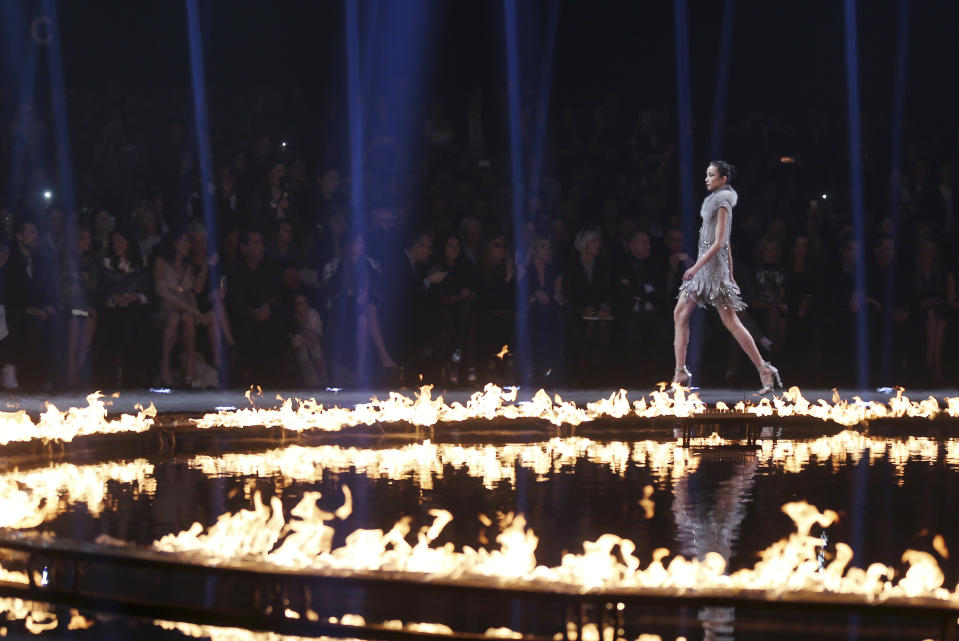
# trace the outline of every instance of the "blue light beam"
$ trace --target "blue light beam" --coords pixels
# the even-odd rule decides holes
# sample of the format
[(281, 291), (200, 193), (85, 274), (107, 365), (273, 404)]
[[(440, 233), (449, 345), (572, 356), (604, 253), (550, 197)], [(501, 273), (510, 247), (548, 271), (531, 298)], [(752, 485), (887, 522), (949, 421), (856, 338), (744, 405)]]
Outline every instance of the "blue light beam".
[[(509, 123), (509, 140), (512, 195), (513, 241), (514, 248), (518, 250), (525, 218), (524, 160), (521, 136), (521, 121), (519, 53), (516, 0), (504, 0), (505, 34), (506, 38), (507, 88)], [(528, 283), (524, 279), (524, 287), (517, 283), (516, 290), (516, 352), (520, 376), (524, 378), (529, 362), (529, 334), (525, 313), (528, 294)]]
[[(680, 210), (684, 244), (683, 251), (692, 256), (697, 254), (695, 232), (692, 171), (693, 139), (691, 104), (690, 69), (687, 4), (686, 0), (674, 0), (674, 15), (677, 105), (678, 149), (678, 179), (680, 194)], [(699, 368), (702, 343), (699, 315), (695, 314), (690, 317), (690, 338), (688, 344), (687, 361), (694, 372)]]
[[(194, 128), (196, 136), (197, 156), (200, 170), (201, 186), (199, 191), (203, 212), (204, 223), (207, 233), (208, 250), (215, 254), (218, 250), (218, 230), (212, 194), (208, 188), (213, 182), (212, 156), (205, 86), (204, 58), (199, 11), (197, 0), (185, 0), (190, 56), (191, 83), (193, 96)], [(219, 286), (220, 270), (218, 262), (209, 269), (209, 286), (211, 291), (216, 291)], [(222, 359), (219, 375), (222, 382), (228, 379), (227, 359)]]
[[(898, 246), (899, 239), (902, 158), (903, 140), (903, 125), (905, 105), (909, 26), (909, 0), (899, 0), (898, 4), (895, 77), (891, 149), (891, 178), (889, 188), (889, 216), (891, 221), (893, 238)], [(891, 312), (894, 303), (896, 282), (894, 269), (888, 269), (886, 276), (882, 338), (883, 344), (881, 369), (883, 386), (897, 381), (892, 381), (893, 327)]]
[[(867, 281), (865, 266), (865, 257), (866, 253), (864, 241), (865, 234), (861, 140), (861, 125), (858, 68), (858, 51), (855, 0), (844, 0), (845, 54), (847, 89), (849, 152), (850, 162), (850, 203), (854, 237), (861, 249), (859, 259), (856, 263), (854, 277), (856, 291), (865, 296)], [(856, 362), (857, 384), (860, 389), (866, 389), (869, 382), (868, 328), (865, 301), (856, 316)]]
[[(53, 0), (43, 0), (44, 13), (50, 18), (49, 28), (51, 37), (48, 46), (48, 63), (50, 78), (50, 92), (57, 156), (57, 166), (60, 192), (58, 199), (64, 208), (66, 214), (71, 215), (76, 209), (75, 187), (72, 160), (72, 152), (66, 103), (65, 88), (56, 4)], [(75, 225), (67, 224), (67, 234), (70, 247), (74, 247)]]
[[(41, 17), (37, 17), (31, 23), (24, 12), (25, 4), (20, 2), (0, 3), (0, 8), (5, 54), (4, 58), (6, 71), (11, 83), (16, 106), (34, 103), (38, 66), (38, 60), (42, 42), (37, 38), (35, 29), (39, 28)], [(39, 150), (30, 149), (18, 139), (10, 151), (10, 169), (8, 202), (20, 207), (21, 200), (27, 196), (24, 189), (30, 163), (36, 161), (33, 157)], [(43, 21), (48, 27), (50, 22)]]
[(710, 146), (710, 159), (719, 159), (724, 137), (726, 108), (731, 60), (732, 40), (736, 0), (726, 0), (724, 4), (723, 20), (721, 30), (721, 39), (718, 59), (717, 80), (713, 110), (712, 136)]
[[(351, 196), (350, 223), (354, 233), (365, 233), (366, 192), (365, 185), (365, 158), (364, 95), (371, 95), (364, 92), (362, 78), (359, 3), (353, 0), (344, 0), (346, 28), (346, 52), (348, 127)], [(368, 388), (371, 383), (371, 374), (364, 359), (359, 358), (365, 362), (357, 362), (357, 384), (363, 388)], [(362, 336), (366, 331), (362, 326), (363, 316), (356, 314), (357, 336)]]
[(533, 193), (538, 193), (543, 169), (545, 144), (549, 119), (549, 105), (551, 92), (556, 36), (560, 7), (560, 0), (550, 0), (543, 59), (539, 81), (539, 90), (537, 96), (539, 107), (536, 114), (536, 124), (534, 140), (533, 158), (528, 189)]
[(358, 3), (351, 0), (345, 0), (346, 28), (346, 53), (347, 73), (349, 153), (350, 158), (351, 214), (351, 224), (363, 226), (365, 207), (364, 170), (364, 160), (365, 142), (363, 117), (364, 113), (363, 90), (361, 76), (359, 21), (359, 10)]

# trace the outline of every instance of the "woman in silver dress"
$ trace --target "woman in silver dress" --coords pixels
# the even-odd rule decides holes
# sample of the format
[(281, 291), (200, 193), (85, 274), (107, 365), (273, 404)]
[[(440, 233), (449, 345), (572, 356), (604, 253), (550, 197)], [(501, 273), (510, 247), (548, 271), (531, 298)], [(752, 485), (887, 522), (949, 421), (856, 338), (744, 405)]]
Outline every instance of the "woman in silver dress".
[(746, 308), (739, 288), (733, 278), (732, 256), (729, 244), (733, 208), (739, 197), (729, 184), (734, 176), (734, 167), (723, 161), (712, 161), (707, 168), (705, 186), (710, 193), (704, 200), (701, 210), (702, 224), (699, 237), (698, 259), (684, 274), (677, 303), (674, 310), (674, 338), (675, 366), (674, 383), (689, 386), (692, 374), (686, 366), (686, 355), (689, 337), (689, 317), (696, 306), (704, 307), (708, 304), (716, 308), (724, 325), (736, 340), (757, 369), (763, 386), (759, 393), (768, 393), (775, 385), (782, 386), (778, 371), (771, 363), (764, 361), (753, 339), (738, 317), (738, 312)]

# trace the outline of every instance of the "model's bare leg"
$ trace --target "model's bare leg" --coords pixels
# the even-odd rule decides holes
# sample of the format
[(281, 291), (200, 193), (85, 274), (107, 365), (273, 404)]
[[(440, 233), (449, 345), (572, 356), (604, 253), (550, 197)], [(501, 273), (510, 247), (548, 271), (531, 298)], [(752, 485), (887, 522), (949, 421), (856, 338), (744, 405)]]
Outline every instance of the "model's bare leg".
[(931, 368), (933, 364), (935, 343), (935, 334), (936, 318), (934, 310), (927, 310), (926, 314), (925, 333), (925, 364), (927, 368)]
[(686, 366), (686, 360), (689, 337), (689, 318), (696, 304), (693, 300), (681, 294), (674, 309), (674, 345), (675, 365), (676, 371), (682, 371)]
[(937, 317), (935, 325), (935, 336), (933, 356), (933, 373), (934, 381), (939, 382), (943, 380), (943, 372), (942, 357), (944, 345), (944, 337), (946, 326), (946, 320)]
[(70, 385), (77, 384), (77, 377), (79, 357), (78, 356), (81, 326), (80, 317), (72, 317), (68, 320), (67, 349), (68, 358), (67, 361), (67, 380)]
[(195, 375), (194, 368), (195, 356), (196, 329), (193, 314), (187, 313), (181, 314), (182, 334), (182, 340), (185, 353), (185, 378), (187, 383), (191, 383)]
[(87, 360), (95, 333), (97, 321), (92, 318), (84, 318), (82, 322), (77, 355), (77, 373), (79, 374)]
[(325, 359), (319, 339), (312, 338), (306, 343), (306, 348), (318, 385), (325, 387), (328, 383)]
[(357, 332), (356, 339), (357, 343), (356, 348), (357, 357), (356, 362), (356, 373), (359, 380), (362, 380), (365, 369), (370, 337), (368, 317), (366, 312), (360, 312), (357, 318)]
[(750, 360), (758, 370), (762, 371), (765, 366), (765, 362), (760, 353), (753, 338), (742, 323), (736, 311), (729, 307), (724, 308), (717, 308), (723, 324), (737, 341)]
[(230, 324), (229, 319), (222, 300), (217, 300), (214, 304), (215, 318), (219, 327), (219, 328), (227, 342), (228, 346), (233, 347), (235, 343)]
[(176, 340), (178, 327), (181, 321), (180, 314), (169, 310), (165, 315), (166, 321), (162, 337), (161, 350), (160, 381), (162, 384), (169, 385), (171, 381), (170, 376), (170, 355)]
[(372, 304), (368, 304), (366, 310), (366, 315), (369, 320), (370, 337), (376, 349), (381, 362), (382, 366), (388, 368), (394, 368), (398, 367), (389, 354), (386, 348), (382, 335), (378, 318), (378, 314), (376, 306)]
[(222, 361), (219, 326), (214, 312), (209, 312), (204, 316), (202, 324), (206, 326), (209, 340), (211, 344), (213, 367), (219, 371)]

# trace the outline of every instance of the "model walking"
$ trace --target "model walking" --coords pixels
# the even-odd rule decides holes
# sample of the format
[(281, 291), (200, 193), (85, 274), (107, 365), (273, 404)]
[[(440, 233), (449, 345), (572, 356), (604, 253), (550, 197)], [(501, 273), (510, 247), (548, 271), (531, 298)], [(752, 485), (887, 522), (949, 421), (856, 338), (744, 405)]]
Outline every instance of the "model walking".
[(688, 386), (693, 375), (686, 366), (686, 355), (689, 337), (689, 318), (695, 306), (705, 307), (707, 303), (716, 308), (724, 325), (737, 341), (759, 372), (762, 384), (761, 394), (771, 391), (775, 384), (782, 387), (778, 371), (771, 363), (764, 361), (753, 339), (736, 314), (747, 307), (733, 278), (732, 254), (729, 244), (733, 208), (739, 197), (729, 184), (734, 177), (734, 167), (723, 161), (713, 161), (707, 168), (705, 184), (709, 194), (704, 200), (701, 210), (702, 224), (699, 235), (699, 249), (697, 262), (685, 272), (674, 314), (675, 383)]

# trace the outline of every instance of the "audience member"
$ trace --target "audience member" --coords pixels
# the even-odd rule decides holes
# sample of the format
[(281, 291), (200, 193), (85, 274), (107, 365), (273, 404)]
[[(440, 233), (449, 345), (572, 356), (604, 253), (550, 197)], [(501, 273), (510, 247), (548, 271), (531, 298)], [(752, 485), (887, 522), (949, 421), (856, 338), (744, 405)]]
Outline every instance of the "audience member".
[(601, 381), (608, 373), (608, 360), (611, 337), (613, 314), (612, 310), (613, 300), (611, 273), (609, 265), (601, 255), (601, 235), (597, 229), (586, 229), (577, 234), (574, 245), (579, 255), (579, 261), (573, 261), (565, 272), (563, 280), (564, 296), (568, 300), (569, 327), (573, 335), (573, 342), (578, 362), (577, 372)]
[(253, 384), (276, 381), (280, 370), (279, 363), (282, 353), (283, 327), (275, 309), (277, 274), (272, 264), (265, 260), (265, 248), (262, 234), (258, 231), (248, 230), (242, 234), (239, 247), (241, 256), (237, 261), (227, 279), (226, 305), (238, 353), (238, 373), (242, 384)]
[(644, 230), (633, 230), (628, 245), (628, 252), (618, 265), (615, 281), (615, 313), (622, 323), (624, 344), (622, 370), (627, 379), (636, 382), (645, 381), (666, 370), (671, 353), (671, 331), (670, 302), (666, 297), (664, 268), (662, 263), (656, 261), (653, 255), (650, 235)]
[(940, 266), (937, 244), (931, 240), (925, 240), (920, 243), (916, 266), (913, 295), (918, 304), (918, 310), (923, 329), (924, 345), (924, 379), (936, 385), (942, 384), (943, 379), (943, 355), (947, 318), (945, 307), (946, 299), (946, 278)]
[(561, 379), (562, 362), (565, 356), (563, 348), (563, 321), (561, 310), (565, 300), (563, 293), (563, 278), (554, 265), (550, 241), (544, 237), (537, 237), (532, 241), (520, 285), (522, 291), (528, 296), (526, 304), (527, 325), (532, 348), (527, 372), (523, 373), (524, 379), (540, 384)]
[(290, 340), (301, 375), (301, 383), (309, 387), (325, 387), (329, 384), (322, 345), (323, 331), (322, 321), (318, 312), (310, 306), (306, 296), (302, 294), (298, 294), (293, 297), (292, 323)]
[(123, 228), (113, 230), (107, 254), (101, 259), (101, 268), (98, 274), (100, 306), (102, 355), (106, 357), (99, 368), (109, 377), (105, 379), (111, 385), (122, 386), (145, 387), (150, 379), (148, 345), (150, 306), (149, 294), (153, 291), (149, 272), (140, 256), (132, 234)]
[(427, 272), (427, 277), (444, 272), (447, 277), (433, 287), (442, 306), (446, 322), (453, 334), (453, 350), (446, 365), (447, 379), (454, 383), (459, 381), (460, 364), (464, 365), (469, 376), (475, 376), (476, 316), (475, 302), (477, 297), (474, 268), (463, 256), (459, 237), (450, 235), (441, 243), (442, 253), (439, 260), (431, 266)]
[[(669, 308), (694, 257), (684, 251), (682, 201), (676, 130), (668, 109), (628, 108), (622, 97), (593, 101), (588, 92), (555, 106), (556, 122), (521, 165), (526, 182), (521, 212), (513, 212), (506, 102), (484, 98), (484, 91), (435, 96), (408, 119), (415, 131), (402, 132), (393, 97), (376, 96), (363, 149), (351, 147), (342, 99), (305, 96), (300, 87), (277, 88), (263, 101), (260, 86), (235, 90), (234, 109), (212, 101), (209, 146), (215, 177), (203, 176), (196, 138), (185, 125), (193, 116), (167, 97), (128, 100), (120, 111), (106, 94), (92, 94), (67, 105), (81, 110), (73, 202), (56, 203), (42, 194), (68, 195), (56, 182), (50, 147), (32, 149), (0, 175), (0, 283), (20, 285), (2, 293), (8, 330), (50, 332), (42, 358), (31, 352), (20, 382), (13, 363), (24, 364), (24, 347), (0, 324), (0, 361), (4, 385), (146, 386), (152, 373), (164, 370), (165, 330), (150, 319), (170, 319), (170, 299), (156, 294), (182, 261), (173, 254), (152, 262), (171, 221), (182, 227), (190, 221), (191, 254), (186, 260), (195, 286), (196, 369), (202, 355), (235, 383), (302, 382), (344, 381), (379, 382), (362, 367), (405, 364), (408, 381), (475, 383), (503, 374), (502, 346), (519, 351), (513, 335), (518, 321), (530, 329), (527, 360), (517, 377), (556, 384), (570, 371), (581, 385), (627, 380), (641, 386), (657, 382), (670, 342)], [(908, 125), (901, 172), (885, 174), (874, 157), (864, 162), (864, 203), (870, 252), (854, 242), (847, 173), (819, 112), (806, 123), (764, 113), (734, 123), (741, 203), (733, 238), (737, 280), (752, 304), (742, 319), (792, 382), (826, 385), (852, 383), (860, 321), (867, 321), (871, 367), (885, 383), (938, 382), (959, 355), (959, 299), (949, 250), (959, 235), (959, 202), (955, 197), (955, 143), (920, 121)], [(434, 264), (426, 269), (435, 238), (431, 232), (409, 242), (403, 232), (428, 223), (441, 239)], [(52, 302), (47, 320), (23, 311), (24, 294)], [(32, 249), (17, 232), (30, 215), (38, 220), (39, 239)], [(570, 232), (595, 224), (602, 230), (588, 246), (572, 243)], [(722, 358), (698, 373), (705, 384), (722, 383)], [(881, 127), (864, 129), (864, 148), (886, 148)], [(50, 286), (24, 288), (26, 260)], [(355, 279), (376, 281), (364, 305), (337, 299), (363, 297)], [(52, 354), (66, 358), (63, 367), (43, 374), (39, 363)], [(821, 367), (825, 354), (835, 354), (839, 374), (826, 378)], [(702, 338), (711, 350), (716, 320), (704, 317)], [(534, 115), (540, 107), (521, 94), (521, 114)], [(362, 158), (358, 177), (340, 170), (352, 158)], [(368, 229), (361, 252), (348, 230)], [(50, 131), (49, 115), (37, 110), (30, 117)], [(0, 119), (16, 122), (10, 106), (0, 101)], [(208, 256), (203, 220), (218, 251)], [(320, 277), (331, 262), (337, 266), (329, 281)], [(855, 275), (868, 262), (865, 288)], [(735, 364), (728, 364), (726, 381), (735, 382)]]
[(97, 284), (98, 266), (91, 252), (91, 239), (89, 230), (84, 227), (79, 227), (74, 230), (75, 251), (62, 251), (58, 261), (61, 301), (67, 325), (66, 383), (69, 388), (80, 386), (83, 380), (90, 378), (89, 363), (90, 351), (97, 325)]
[(514, 335), (516, 312), (516, 266), (512, 258), (507, 255), (507, 245), (505, 237), (501, 234), (494, 234), (487, 239), (482, 255), (477, 281), (477, 306), (478, 322), (477, 345), (477, 359), (483, 366), (487, 373), (492, 374), (501, 371), (502, 356), (497, 359), (503, 348), (513, 344), (515, 349)]
[(191, 242), (190, 266), (193, 271), (199, 324), (206, 328), (213, 368), (220, 372), (224, 366), (222, 351), (224, 341), (231, 352), (235, 350), (235, 342), (227, 313), (224, 304), (225, 294), (225, 277), (221, 275), (219, 279), (211, 278), (211, 271), (215, 274), (223, 274), (218, 254), (210, 256), (208, 252), (207, 231), (201, 223), (195, 221), (187, 227)]
[(387, 347), (380, 322), (380, 309), (383, 294), (382, 271), (379, 265), (366, 254), (365, 239), (361, 232), (353, 231), (346, 236), (349, 242), (341, 258), (333, 258), (324, 268), (323, 281), (327, 296), (327, 306), (335, 340), (331, 345), (334, 364), (344, 368), (338, 379), (345, 379), (355, 384), (371, 380), (367, 362), (372, 343), (381, 367), (394, 370), (398, 368)]
[(179, 335), (184, 353), (183, 382), (188, 387), (192, 386), (195, 375), (195, 349), (196, 329), (200, 316), (195, 294), (203, 288), (207, 273), (205, 269), (196, 275), (190, 263), (192, 244), (189, 234), (185, 230), (172, 233), (166, 238), (154, 262), (153, 269), (154, 282), (159, 303), (159, 324), (161, 332), (161, 346), (159, 380), (160, 385), (168, 387), (172, 385), (170, 362), (171, 353)]
[(13, 354), (10, 360), (15, 368), (14, 376), (25, 385), (41, 385), (48, 390), (53, 388), (55, 372), (59, 371), (56, 359), (60, 356), (61, 322), (62, 318), (58, 312), (59, 302), (55, 295), (55, 277), (52, 262), (39, 251), (40, 237), (36, 222), (31, 219), (22, 219), (16, 225), (15, 244), (4, 266), (3, 291), (7, 326), (9, 330)]

